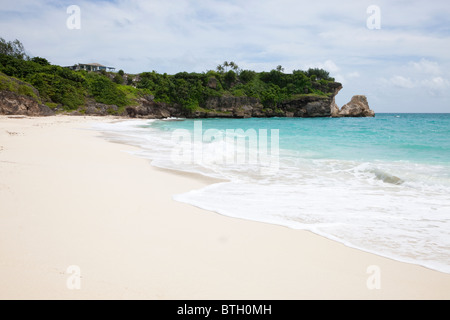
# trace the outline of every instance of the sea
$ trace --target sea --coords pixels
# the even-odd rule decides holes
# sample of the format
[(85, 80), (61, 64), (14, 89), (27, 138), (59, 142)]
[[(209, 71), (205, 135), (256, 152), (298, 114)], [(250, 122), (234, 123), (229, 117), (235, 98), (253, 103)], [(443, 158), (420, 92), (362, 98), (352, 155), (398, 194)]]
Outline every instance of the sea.
[(352, 247), (400, 261), (419, 265), (445, 273), (450, 273), (450, 114), (385, 114), (370, 118), (285, 118), (137, 120), (97, 124), (94, 129), (104, 132), (107, 139), (139, 147), (135, 154), (148, 159), (154, 166), (175, 170), (196, 173), (224, 181), (200, 189), (173, 196), (175, 200), (231, 217), (258, 221), (312, 232)]

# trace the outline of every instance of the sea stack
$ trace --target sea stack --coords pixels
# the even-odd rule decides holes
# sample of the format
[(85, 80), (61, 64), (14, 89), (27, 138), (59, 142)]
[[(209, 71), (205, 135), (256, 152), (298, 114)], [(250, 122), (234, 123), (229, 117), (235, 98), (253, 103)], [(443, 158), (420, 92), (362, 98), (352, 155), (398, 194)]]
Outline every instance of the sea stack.
[(336, 105), (334, 108), (332, 105), (332, 117), (375, 117), (375, 112), (370, 109), (366, 96), (362, 95), (356, 95), (352, 97), (351, 101), (346, 104), (339, 110)]

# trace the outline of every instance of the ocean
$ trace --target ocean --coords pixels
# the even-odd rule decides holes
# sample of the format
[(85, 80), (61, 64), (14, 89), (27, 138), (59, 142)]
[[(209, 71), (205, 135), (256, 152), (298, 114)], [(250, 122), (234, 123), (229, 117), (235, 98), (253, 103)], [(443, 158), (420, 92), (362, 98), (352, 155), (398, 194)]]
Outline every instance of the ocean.
[(95, 129), (106, 133), (108, 139), (140, 147), (136, 155), (150, 159), (153, 166), (191, 172), (222, 179), (226, 181), (174, 196), (175, 200), (232, 217), (259, 221), (309, 231), (340, 242), (348, 246), (397, 260), (419, 265), (450, 274), (450, 114), (377, 114), (375, 118), (283, 118), (139, 120), (97, 125)]

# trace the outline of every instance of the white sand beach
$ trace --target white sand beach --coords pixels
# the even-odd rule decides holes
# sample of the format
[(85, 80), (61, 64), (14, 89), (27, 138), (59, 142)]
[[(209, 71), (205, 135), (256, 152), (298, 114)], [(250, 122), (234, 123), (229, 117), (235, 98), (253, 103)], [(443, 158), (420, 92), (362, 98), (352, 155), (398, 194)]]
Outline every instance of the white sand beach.
[[(149, 161), (126, 152), (136, 149), (130, 146), (108, 142), (99, 133), (89, 129), (94, 122), (119, 121), (113, 118), (55, 116), (42, 118), (0, 116), (0, 299), (277, 299), (450, 299), (450, 275), (415, 265), (399, 262), (351, 248), (309, 232), (256, 222), (231, 218), (174, 201), (171, 196), (211, 184), (214, 180), (191, 174), (184, 174), (152, 167)], [(67, 273), (68, 266), (77, 266), (81, 273), (79, 289), (67, 285), (73, 275)], [(380, 286), (370, 287), (371, 278)]]

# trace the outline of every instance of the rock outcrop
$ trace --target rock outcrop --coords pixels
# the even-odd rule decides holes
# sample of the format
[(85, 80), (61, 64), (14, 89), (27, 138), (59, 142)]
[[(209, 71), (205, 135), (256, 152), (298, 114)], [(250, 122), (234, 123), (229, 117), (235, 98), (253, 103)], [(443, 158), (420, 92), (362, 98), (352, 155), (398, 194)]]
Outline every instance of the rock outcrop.
[(339, 110), (333, 109), (333, 117), (375, 117), (375, 112), (370, 109), (366, 96), (362, 95), (357, 95), (352, 97), (351, 101), (345, 105)]
[(221, 96), (223, 97), (209, 97), (206, 101), (204, 106), (200, 110), (196, 110), (191, 116), (195, 118), (200, 118), (204, 117), (209, 118), (213, 117), (232, 118), (245, 118), (256, 117), (263, 111), (263, 106), (257, 98), (247, 97)]
[(118, 113), (119, 109), (116, 105), (110, 105), (94, 102), (96, 101), (88, 101), (85, 106), (84, 113), (85, 115), (100, 116), (104, 116), (113, 114), (122, 116), (126, 114), (120, 114)]
[(49, 116), (55, 114), (48, 106), (41, 104), (37, 101), (29, 96), (23, 95), (11, 91), (3, 90), (0, 93), (0, 114), (7, 115), (15, 115), (38, 116)]
[(171, 117), (183, 117), (184, 115), (181, 106), (175, 104), (173, 105), (162, 102), (155, 102), (153, 96), (146, 96), (136, 100), (137, 104), (136, 105), (128, 106), (126, 108), (126, 113), (127, 117), (136, 118), (161, 119)]

